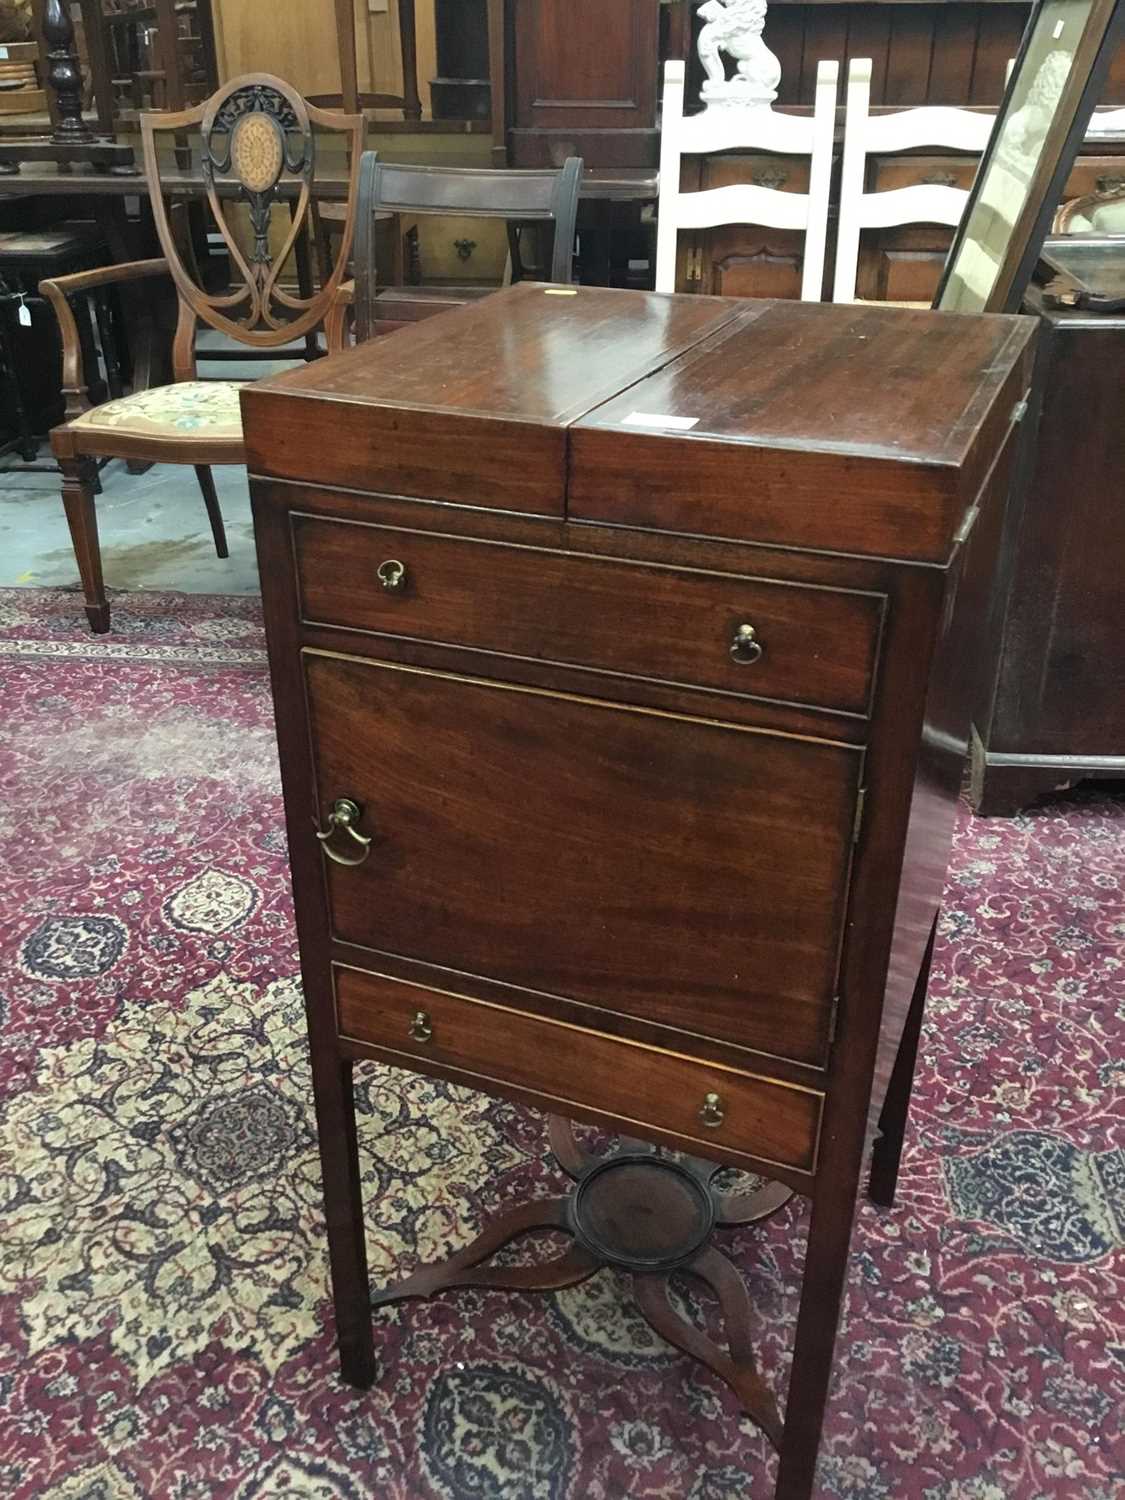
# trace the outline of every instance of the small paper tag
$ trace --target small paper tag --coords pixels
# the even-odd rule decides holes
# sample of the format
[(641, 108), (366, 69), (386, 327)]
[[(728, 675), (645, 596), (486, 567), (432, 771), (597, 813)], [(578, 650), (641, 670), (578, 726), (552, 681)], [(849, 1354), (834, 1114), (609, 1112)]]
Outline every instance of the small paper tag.
[(1058, 40), (1062, 33), (1065, 23), (1063, 18), (1060, 18), (1056, 23), (1052, 35), (1052, 40)]
[(21, 302), (18, 311), (17, 316), (19, 324), (24, 327), (32, 327), (32, 317), (30, 308), (25, 303)]
[(7, 60), (9, 57), (9, 51), (7, 46), (0, 46), (0, 60)]
[(622, 425), (680, 431), (687, 431), (696, 426), (700, 418), (649, 413), (634, 411), (624, 418)]
[(545, 295), (562, 296), (577, 296), (577, 289), (553, 288), (547, 288), (544, 292)]

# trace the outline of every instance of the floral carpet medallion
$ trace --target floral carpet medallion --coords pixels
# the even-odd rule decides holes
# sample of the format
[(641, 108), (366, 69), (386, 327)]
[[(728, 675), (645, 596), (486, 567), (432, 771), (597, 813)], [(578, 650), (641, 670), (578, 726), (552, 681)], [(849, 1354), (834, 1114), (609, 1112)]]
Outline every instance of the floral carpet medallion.
[[(18, 589), (0, 596), (0, 1497), (23, 1500), (767, 1500), (776, 1463), (721, 1384), (652, 1334), (612, 1271), (554, 1296), (454, 1295), (377, 1314), (378, 1381), (369, 1393), (350, 1391), (336, 1377), (317, 1153), (263, 640), (255, 601), (133, 594), (116, 601), (112, 635), (90, 637), (74, 595)], [(1107, 786), (1083, 789), (1006, 822), (960, 818), (897, 1208), (860, 1209), (817, 1500), (1120, 1500), (1125, 1496), (1125, 1156), (1125, 799)], [(357, 1110), (372, 1279), (379, 1284), (463, 1243), (497, 1210), (562, 1187), (533, 1113), (397, 1071), (367, 1066), (358, 1071)], [(796, 1206), (758, 1230), (723, 1235), (750, 1288), (763, 1373), (782, 1394), (798, 1298), (805, 1213)], [(687, 1314), (713, 1328), (714, 1310), (699, 1287), (685, 1281), (675, 1292)]]

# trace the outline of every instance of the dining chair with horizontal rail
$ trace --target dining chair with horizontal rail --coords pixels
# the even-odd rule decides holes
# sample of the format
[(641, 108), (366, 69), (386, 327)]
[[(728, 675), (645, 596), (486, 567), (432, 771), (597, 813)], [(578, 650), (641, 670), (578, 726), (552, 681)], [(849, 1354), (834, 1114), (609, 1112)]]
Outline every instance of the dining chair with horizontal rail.
[[(818, 62), (814, 110), (812, 116), (789, 115), (767, 106), (712, 106), (690, 117), (684, 114), (685, 63), (676, 59), (665, 64), (663, 94), (657, 235), (656, 291), (674, 292), (679, 231), (745, 224), (804, 232), (801, 286), (801, 300), (820, 301), (822, 296), (827, 235), (839, 66), (835, 60)], [(752, 149), (810, 158), (808, 193), (797, 193), (753, 183), (738, 183), (686, 193), (681, 190), (681, 165), (684, 154), (706, 155)]]
[[(359, 341), (492, 293), (494, 286), (387, 286), (376, 253), (376, 222), (388, 213), (403, 217), (432, 216), (506, 220), (513, 281), (523, 274), (521, 243), (524, 226), (544, 224), (553, 228), (550, 258), (543, 268), (549, 281), (569, 284), (573, 279), (573, 262), (578, 200), (583, 171), (582, 159), (570, 157), (560, 169), (454, 168), (402, 165), (382, 160), (374, 150), (363, 154), (360, 170), (356, 212), (353, 303), (355, 339)], [(329, 344), (339, 341), (333, 331)]]
[[(363, 119), (311, 107), (285, 81), (265, 73), (233, 78), (200, 106), (177, 112), (148, 112), (140, 121), (147, 184), (163, 257), (45, 279), (39, 288), (56, 310), (63, 344), (66, 420), (51, 431), (51, 444), (63, 474), (62, 495), (83, 589), (88, 620), (95, 633), (109, 630), (110, 611), (105, 592), (95, 504), (95, 464), (99, 457), (194, 466), (219, 557), (228, 555), (211, 465), (244, 463), (238, 381), (197, 379), (195, 341), (200, 324), (230, 338), (258, 357), (304, 339), (324, 325), (344, 275), (352, 242), (354, 215), (344, 225), (334, 266), (318, 288), (293, 286), (288, 277), (317, 187), (317, 135), (342, 135), (350, 160), (348, 201), (353, 204), (363, 140)], [(172, 384), (147, 387), (98, 405), (91, 402), (90, 383), (96, 372), (85, 367), (80, 298), (112, 285), (127, 286), (155, 278), (171, 278), (179, 310), (172, 350)], [(182, 140), (186, 132), (200, 132), (200, 167), (207, 204), (226, 249), (231, 274), (217, 291), (201, 285), (193, 257), (178, 235), (162, 189), (160, 137)]]
[(979, 157), (987, 145), (996, 114), (951, 106), (922, 106), (880, 114), (870, 113), (872, 59), (852, 58), (848, 71), (838, 224), (833, 285), (834, 302), (856, 302), (861, 231), (915, 224), (958, 225), (968, 202), (969, 190), (944, 182), (919, 182), (878, 191), (867, 191), (868, 158), (907, 152), (922, 147), (937, 147)]

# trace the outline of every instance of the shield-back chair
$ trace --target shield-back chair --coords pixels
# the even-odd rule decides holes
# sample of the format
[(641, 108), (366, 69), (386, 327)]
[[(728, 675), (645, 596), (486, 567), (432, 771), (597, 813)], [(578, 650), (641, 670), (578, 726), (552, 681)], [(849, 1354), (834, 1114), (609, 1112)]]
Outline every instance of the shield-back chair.
[[(211, 465), (244, 463), (238, 381), (197, 379), (195, 341), (200, 324), (251, 348), (248, 358), (263, 358), (297, 340), (311, 341), (332, 306), (350, 254), (355, 215), (349, 211), (334, 263), (317, 290), (300, 271), (301, 239), (317, 189), (317, 154), (329, 131), (342, 138), (348, 157), (348, 204), (353, 207), (364, 131), (362, 117), (325, 111), (308, 104), (283, 79), (255, 73), (231, 80), (201, 105), (181, 112), (145, 113), (140, 121), (147, 182), (163, 257), (44, 280), (40, 289), (56, 309), (63, 341), (67, 421), (51, 432), (51, 444), (63, 474), (63, 498), (92, 630), (107, 632), (111, 615), (104, 588), (95, 504), (96, 459), (112, 457), (143, 462), (190, 464), (195, 468), (219, 557), (228, 555)], [(107, 286), (171, 276), (179, 304), (172, 354), (172, 384), (149, 387), (99, 405), (92, 405), (79, 330), (86, 315), (79, 299), (89, 292), (102, 297)], [(166, 201), (158, 136), (181, 145), (188, 132), (200, 132), (202, 188), (229, 257), (230, 276), (218, 292), (206, 289)], [(290, 265), (298, 266), (298, 289), (286, 283)], [(288, 210), (288, 221), (273, 212), (280, 203)]]

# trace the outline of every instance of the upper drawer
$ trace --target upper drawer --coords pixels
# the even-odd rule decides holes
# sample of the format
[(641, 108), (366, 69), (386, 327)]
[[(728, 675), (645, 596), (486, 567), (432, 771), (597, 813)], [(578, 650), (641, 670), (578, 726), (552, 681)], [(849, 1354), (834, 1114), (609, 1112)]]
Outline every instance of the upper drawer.
[(292, 517), (302, 616), (306, 622), (354, 628), (723, 691), (862, 714), (868, 711), (884, 602), (881, 595), (609, 560), (582, 555), (297, 515)]

